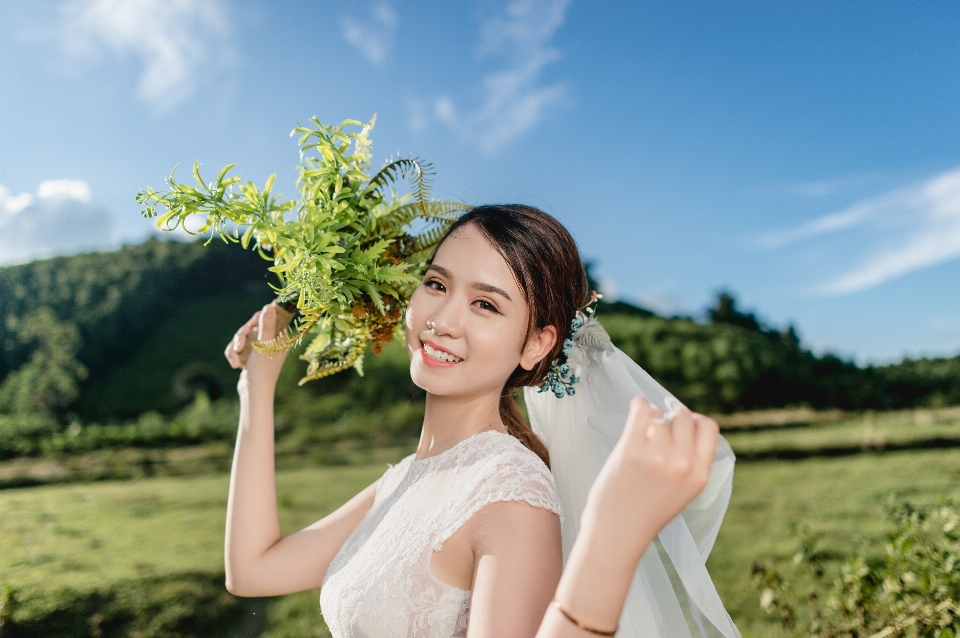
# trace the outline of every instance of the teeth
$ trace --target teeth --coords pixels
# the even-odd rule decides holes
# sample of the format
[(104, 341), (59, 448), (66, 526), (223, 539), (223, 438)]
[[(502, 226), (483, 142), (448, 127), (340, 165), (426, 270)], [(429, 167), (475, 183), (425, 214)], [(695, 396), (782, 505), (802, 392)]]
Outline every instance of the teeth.
[(426, 344), (423, 344), (424, 351), (432, 358), (436, 360), (448, 362), (459, 362), (463, 360), (453, 355), (436, 349)]

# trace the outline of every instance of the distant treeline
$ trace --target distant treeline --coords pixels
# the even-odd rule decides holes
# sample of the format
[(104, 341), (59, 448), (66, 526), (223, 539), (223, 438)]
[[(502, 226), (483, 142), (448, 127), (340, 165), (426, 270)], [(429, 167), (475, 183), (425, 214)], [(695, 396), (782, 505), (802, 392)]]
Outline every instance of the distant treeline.
[[(45, 414), (65, 425), (70, 421), (107, 423), (135, 419), (147, 412), (172, 414), (190, 404), (199, 390), (213, 399), (232, 394), (237, 375), (224, 364), (221, 351), (234, 331), (253, 311), (271, 298), (265, 261), (254, 253), (217, 241), (208, 244), (151, 240), (113, 252), (77, 255), (0, 269), (0, 414)], [(615, 343), (691, 407), (702, 411), (721, 412), (805, 404), (815, 408), (889, 409), (960, 404), (960, 358), (907, 360), (897, 365), (862, 367), (834, 355), (817, 356), (802, 346), (793, 327), (783, 330), (768, 327), (754, 315), (739, 310), (732, 295), (722, 292), (703, 320), (680, 317), (666, 318), (623, 302), (601, 304), (598, 314)], [(295, 390), (296, 369), (278, 392), (278, 402), (297, 420), (308, 421), (307, 407), (327, 396), (324, 418), (336, 420), (336, 414), (390, 410), (422, 399), (410, 382), (402, 349), (381, 356), (364, 379), (350, 371)]]

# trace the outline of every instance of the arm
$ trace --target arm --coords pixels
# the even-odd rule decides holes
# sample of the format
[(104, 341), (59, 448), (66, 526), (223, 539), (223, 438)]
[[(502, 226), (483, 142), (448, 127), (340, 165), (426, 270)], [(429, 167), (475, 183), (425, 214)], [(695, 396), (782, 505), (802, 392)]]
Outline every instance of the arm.
[[(570, 615), (589, 627), (609, 631), (616, 627), (633, 574), (644, 552), (662, 528), (701, 492), (706, 485), (715, 450), (719, 428), (712, 419), (685, 411), (676, 412), (671, 425), (658, 422), (646, 399), (634, 399), (624, 432), (591, 489), (582, 519), (581, 531), (575, 542), (554, 598)], [(592, 635), (576, 626), (551, 605), (537, 633), (537, 638), (581, 638)], [(647, 495), (640, 504), (634, 496), (638, 491)]]
[(270, 339), (276, 334), (274, 306), (267, 305), (242, 327), (224, 353), (233, 368), (244, 368), (238, 386), (241, 407), (239, 427), (231, 475), (226, 521), (225, 550), (226, 587), (231, 593), (241, 596), (273, 596), (319, 587), (333, 558), (373, 504), (377, 483), (369, 486), (333, 513), (293, 535), (282, 538), (277, 510), (274, 459), (274, 390), (286, 354), (269, 357), (253, 350), (244, 367), (239, 355), (256, 328), (260, 340)]
[(560, 525), (559, 517), (551, 511), (520, 502), (497, 502), (483, 507), (471, 520), (469, 530), (474, 551), (474, 572), (468, 638), (496, 638), (529, 637), (535, 634), (559, 581), (562, 567)]

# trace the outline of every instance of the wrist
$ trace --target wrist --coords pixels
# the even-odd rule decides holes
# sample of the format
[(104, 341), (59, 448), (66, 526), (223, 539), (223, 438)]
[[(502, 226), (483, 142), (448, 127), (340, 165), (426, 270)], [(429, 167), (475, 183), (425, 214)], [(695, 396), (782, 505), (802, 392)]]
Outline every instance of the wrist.
[(650, 525), (633, 517), (623, 520), (621, 508), (613, 507), (605, 511), (588, 503), (580, 520), (580, 528), (577, 539), (583, 538), (585, 544), (601, 557), (608, 559), (611, 564), (632, 573), (649, 546), (656, 537), (659, 529), (650, 529)]

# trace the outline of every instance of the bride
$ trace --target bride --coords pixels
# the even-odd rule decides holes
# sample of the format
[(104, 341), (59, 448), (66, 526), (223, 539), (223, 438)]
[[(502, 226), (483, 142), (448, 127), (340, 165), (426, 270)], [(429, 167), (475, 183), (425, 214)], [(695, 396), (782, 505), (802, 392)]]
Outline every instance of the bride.
[[(320, 608), (334, 637), (503, 637), (615, 635), (661, 636), (738, 636), (703, 568), (728, 499), (733, 458), (710, 418), (690, 413), (614, 347), (586, 308), (591, 298), (577, 248), (570, 234), (551, 216), (528, 206), (477, 207), (459, 219), (439, 246), (408, 306), (404, 326), (412, 380), (426, 392), (425, 416), (418, 448), (328, 517), (283, 538), (278, 521), (274, 470), (273, 393), (285, 357), (254, 353), (242, 364), (240, 355), (248, 339), (270, 339), (277, 334), (275, 306), (267, 305), (240, 328), (225, 353), (233, 368), (243, 368), (238, 386), (241, 414), (230, 485), (225, 542), (226, 586), (238, 596), (273, 596), (321, 587)], [(514, 397), (524, 387), (535, 433), (520, 412)]]

